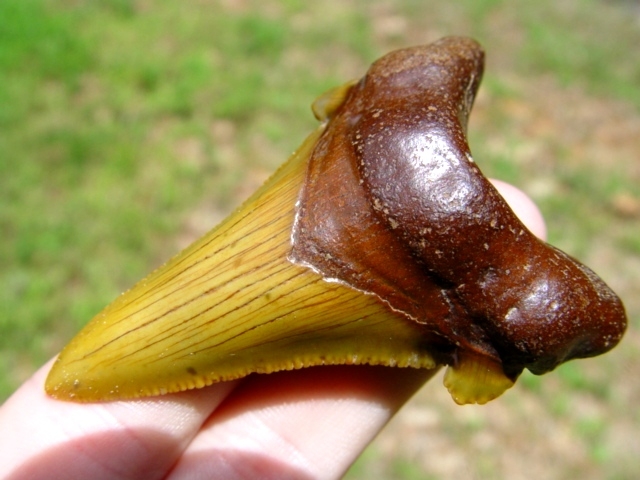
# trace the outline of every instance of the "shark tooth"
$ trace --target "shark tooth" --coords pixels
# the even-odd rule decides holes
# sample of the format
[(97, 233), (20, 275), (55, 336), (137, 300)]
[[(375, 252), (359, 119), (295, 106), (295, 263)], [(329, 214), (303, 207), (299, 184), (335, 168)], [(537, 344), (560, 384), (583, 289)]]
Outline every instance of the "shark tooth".
[(467, 120), (483, 73), (484, 53), (475, 41), (451, 36), (430, 45), (397, 50), (375, 62), (364, 77), (322, 95), (313, 105), (313, 113), (322, 123), (265, 185), (220, 225), (128, 291), (98, 315), (65, 347), (51, 370), (45, 388), (55, 398), (77, 401), (106, 401), (175, 392), (258, 373), (331, 364), (369, 364), (433, 369), (447, 364), (444, 382), (456, 403), (486, 403), (510, 388), (524, 368), (541, 375), (567, 360), (598, 355), (616, 346), (626, 329), (626, 315), (620, 299), (589, 268), (530, 234), (474, 163), (466, 139)]

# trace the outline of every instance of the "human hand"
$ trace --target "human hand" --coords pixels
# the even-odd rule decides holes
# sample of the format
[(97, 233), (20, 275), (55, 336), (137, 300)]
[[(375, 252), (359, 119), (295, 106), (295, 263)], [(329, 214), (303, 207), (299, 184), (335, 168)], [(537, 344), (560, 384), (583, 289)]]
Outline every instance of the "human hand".
[[(253, 375), (237, 381), (220, 383), (203, 389), (131, 401), (85, 404), (61, 402), (47, 397), (44, 391), (44, 380), (51, 366), (50, 361), (19, 389), (0, 409), (0, 463), (5, 479), (188, 479), (209, 478), (240, 479), (268, 478), (323, 479), (339, 478), (398, 409), (433, 375), (436, 371), (366, 366), (344, 366), (318, 367), (266, 375)], [(494, 183), (531, 231), (544, 238), (544, 224), (538, 210), (521, 192), (501, 182)]]

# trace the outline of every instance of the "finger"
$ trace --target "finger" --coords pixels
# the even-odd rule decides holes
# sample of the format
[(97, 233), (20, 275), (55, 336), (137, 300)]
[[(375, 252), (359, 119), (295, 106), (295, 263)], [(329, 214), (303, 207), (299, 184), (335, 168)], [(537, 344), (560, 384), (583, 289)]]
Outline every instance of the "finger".
[(311, 368), (289, 372), (249, 377), (214, 413), (183, 456), (169, 478), (173, 480), (188, 478), (263, 479), (294, 478), (298, 479), (339, 478), (393, 415), (436, 371), (422, 369), (363, 366), (335, 366)]
[(543, 240), (545, 240), (547, 235), (544, 219), (540, 211), (533, 201), (523, 192), (512, 185), (497, 179), (489, 179), (492, 183), (507, 202), (511, 208), (518, 217), (532, 233)]
[(77, 478), (105, 479), (164, 478), (211, 412), (226, 397), (236, 384), (232, 382), (220, 384), (212, 388), (135, 401), (89, 404), (77, 404), (53, 400), (44, 393), (44, 380), (52, 362), (42, 368), (13, 395), (0, 409), (0, 463), (3, 467), (4, 478), (12, 479), (35, 478), (60, 479)]

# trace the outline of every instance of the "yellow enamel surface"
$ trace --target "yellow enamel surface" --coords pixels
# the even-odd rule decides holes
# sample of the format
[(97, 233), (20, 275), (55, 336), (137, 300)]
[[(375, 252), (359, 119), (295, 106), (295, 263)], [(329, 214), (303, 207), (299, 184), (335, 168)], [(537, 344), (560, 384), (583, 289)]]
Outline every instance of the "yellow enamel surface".
[(500, 364), (488, 358), (470, 355), (461, 351), (457, 367), (448, 366), (445, 372), (444, 384), (457, 404), (484, 404), (496, 398), (513, 386), (514, 382), (505, 375)]
[(201, 387), (212, 383), (241, 377), (253, 372), (268, 372), (325, 364), (372, 364), (434, 368), (435, 364), (421, 340), (421, 326), (386, 308), (373, 297), (336, 283), (328, 283), (309, 269), (290, 263), (287, 259), (297, 197), (304, 178), (309, 153), (322, 132), (321, 127), (307, 139), (298, 152), (250, 199), (219, 226), (125, 293), (92, 320), (61, 353), (46, 382), (46, 390), (52, 397), (77, 401), (97, 401), (148, 396)]
[(311, 108), (316, 119), (323, 122), (331, 118), (337, 110), (344, 102), (350, 90), (358, 81), (351, 81), (328, 91), (319, 96), (313, 103)]

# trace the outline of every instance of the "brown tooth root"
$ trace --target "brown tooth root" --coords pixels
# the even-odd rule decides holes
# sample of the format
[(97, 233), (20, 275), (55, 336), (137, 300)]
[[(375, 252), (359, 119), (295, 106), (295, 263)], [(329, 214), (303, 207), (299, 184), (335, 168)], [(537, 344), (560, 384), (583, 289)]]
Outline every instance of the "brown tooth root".
[(374, 63), (365, 77), (354, 86), (317, 145), (310, 161), (307, 181), (300, 200), (291, 259), (354, 287), (379, 296), (394, 309), (431, 328), (467, 357), (490, 359), (501, 364), (506, 374), (514, 380), (524, 367), (541, 374), (570, 359), (598, 355), (617, 345), (627, 325), (622, 302), (594, 273), (567, 255), (537, 239), (520, 222), (473, 162), (465, 136), (467, 120), (483, 71), (483, 51), (474, 41), (462, 38), (446, 38), (429, 46), (411, 48), (391, 53)]

